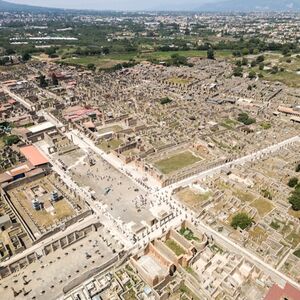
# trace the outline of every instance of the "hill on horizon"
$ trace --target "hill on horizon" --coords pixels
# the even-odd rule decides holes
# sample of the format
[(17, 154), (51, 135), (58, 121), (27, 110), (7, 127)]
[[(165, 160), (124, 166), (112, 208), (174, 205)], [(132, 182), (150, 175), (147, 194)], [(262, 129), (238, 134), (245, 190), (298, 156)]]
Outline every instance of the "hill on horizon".
[(15, 12), (28, 12), (45, 13), (50, 12), (48, 13), (55, 12), (63, 12), (64, 10), (65, 9), (53, 8), (44, 7), (29, 5), (12, 3), (7, 1), (0, 0), (0, 11)]
[[(300, 11), (300, 0), (254, 0), (250, 1), (238, 0), (224, 0), (198, 5), (194, 2), (189, 4), (188, 0), (182, 0), (183, 3), (178, 5), (172, 5), (162, 4), (157, 7), (150, 7), (143, 9), (146, 11), (170, 11), (217, 12), (251, 12), (260, 11), (265, 12), (270, 11), (276, 11), (280, 12), (285, 11)], [(82, 11), (91, 11), (86, 9), (74, 9), (53, 8), (29, 5), (12, 3), (4, 0), (0, 0), (0, 11), (8, 11), (42, 13), (51, 13)], [(94, 14), (97, 10), (93, 10)]]

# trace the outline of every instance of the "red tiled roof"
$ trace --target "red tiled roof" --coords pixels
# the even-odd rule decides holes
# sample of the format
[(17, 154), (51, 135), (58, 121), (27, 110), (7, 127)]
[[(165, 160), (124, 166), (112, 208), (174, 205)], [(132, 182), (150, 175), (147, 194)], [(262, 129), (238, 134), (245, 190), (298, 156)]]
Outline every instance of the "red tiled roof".
[(49, 162), (47, 158), (34, 146), (32, 145), (28, 145), (30, 146), (27, 146), (20, 148), (20, 151), (33, 166), (37, 166), (48, 163)]
[(268, 292), (269, 293), (265, 296), (264, 300), (281, 300), (285, 299), (292, 300), (299, 300), (300, 298), (300, 290), (297, 289), (288, 283), (287, 283), (283, 289), (281, 288), (276, 284), (273, 285)]

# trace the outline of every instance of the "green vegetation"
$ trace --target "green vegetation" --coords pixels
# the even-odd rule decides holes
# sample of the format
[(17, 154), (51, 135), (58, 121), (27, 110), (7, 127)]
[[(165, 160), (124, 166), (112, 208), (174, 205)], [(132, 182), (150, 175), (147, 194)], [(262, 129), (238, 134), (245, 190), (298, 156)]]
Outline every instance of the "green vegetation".
[(268, 200), (272, 200), (272, 195), (270, 191), (266, 189), (262, 189), (261, 191), (261, 195), (265, 198), (270, 199)]
[(192, 190), (188, 188), (183, 188), (185, 189), (180, 190), (176, 195), (184, 204), (190, 207), (196, 207), (202, 204), (202, 203), (210, 198), (211, 194), (210, 192), (201, 193), (197, 193)]
[(5, 144), (6, 145), (10, 146), (14, 144), (17, 144), (19, 141), (20, 140), (18, 136), (14, 135), (8, 135), (10, 136), (5, 136), (4, 135), (3, 140)]
[(186, 152), (179, 153), (172, 156), (168, 158), (155, 162), (154, 165), (164, 174), (168, 174), (193, 164), (201, 160), (199, 157), (195, 156), (192, 152), (188, 151), (184, 151)]
[(215, 54), (213, 49), (211, 48), (207, 50), (207, 58), (213, 60), (215, 59)]
[(293, 177), (291, 178), (290, 178), (288, 182), (288, 186), (292, 188), (296, 186), (298, 184), (299, 180), (297, 177)]
[(233, 72), (233, 76), (238, 77), (242, 77), (243, 75), (243, 71), (242, 67), (238, 66), (234, 68)]
[(135, 291), (134, 292), (133, 288), (130, 288), (124, 295), (124, 299), (127, 300), (133, 300), (137, 299), (137, 297)]
[(169, 240), (166, 240), (165, 244), (177, 255), (175, 256), (181, 256), (179, 255), (185, 254), (185, 253), (184, 249), (173, 240), (171, 239), (167, 239)]
[(272, 127), (270, 122), (263, 122), (259, 125), (265, 130), (267, 130), (271, 128)]
[(45, 75), (40, 74), (39, 79), (39, 86), (42, 88), (44, 88), (48, 86), (48, 83), (47, 83)]
[(31, 55), (27, 52), (22, 55), (22, 60), (25, 62), (31, 59)]
[(298, 163), (295, 169), (296, 172), (300, 172), (300, 163)]
[(273, 229), (278, 230), (280, 227), (280, 223), (279, 225), (276, 221), (272, 221), (270, 225)]
[(256, 78), (256, 72), (252, 70), (251, 70), (248, 75), (249, 80), (250, 79), (252, 79)]
[(95, 71), (96, 69), (96, 68), (95, 64), (91, 63), (90, 62), (87, 66), (87, 70), (88, 69), (92, 71)]
[(243, 112), (244, 113), (240, 113), (238, 116), (238, 119), (237, 120), (245, 125), (250, 125), (256, 122), (257, 121), (253, 118), (249, 117), (249, 115), (247, 113)]
[(165, 97), (160, 100), (160, 104), (164, 105), (172, 102), (172, 98), (171, 100), (169, 97)]
[(178, 67), (182, 65), (185, 66), (192, 66), (192, 64), (188, 63), (187, 58), (187, 57), (180, 55), (177, 53), (173, 54), (172, 54), (170, 59), (166, 60), (165, 64), (167, 65), (165, 66), (176, 66)]
[(298, 184), (295, 188), (295, 189), (292, 193), (290, 197), (288, 198), (289, 202), (292, 206), (292, 209), (295, 211), (300, 211), (300, 185)]
[(235, 196), (241, 200), (241, 201), (246, 202), (251, 202), (256, 198), (255, 195), (249, 192), (245, 191), (241, 189), (234, 189), (233, 192), (234, 196)]
[(106, 152), (110, 152), (109, 151), (117, 149), (123, 142), (122, 140), (116, 139), (110, 139), (112, 140), (105, 141), (101, 141), (98, 145), (99, 148)]
[(297, 249), (297, 250), (292, 253), (299, 258), (300, 258), (300, 249)]
[(189, 228), (181, 228), (179, 232), (182, 236), (183, 236), (188, 240), (193, 240), (197, 241), (199, 240)]
[(243, 230), (251, 226), (251, 225), (253, 221), (246, 213), (238, 213), (232, 218), (231, 225), (234, 229), (241, 228)]
[(272, 203), (268, 200), (261, 198), (254, 200), (251, 204), (252, 207), (256, 208), (257, 211), (260, 216), (264, 216), (271, 211), (274, 207)]
[(297, 246), (300, 242), (300, 233), (297, 231), (293, 230), (286, 238), (286, 240), (290, 243), (291, 243), (293, 248)]

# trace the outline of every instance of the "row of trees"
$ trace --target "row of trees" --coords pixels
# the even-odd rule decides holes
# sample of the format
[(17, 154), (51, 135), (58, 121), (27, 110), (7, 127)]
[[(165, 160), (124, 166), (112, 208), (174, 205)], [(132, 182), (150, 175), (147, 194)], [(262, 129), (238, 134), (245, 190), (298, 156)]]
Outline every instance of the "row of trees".
[[(41, 74), (39, 76), (39, 86), (42, 88), (46, 88), (49, 84), (47, 80), (46, 79), (45, 75)], [(51, 76), (51, 81), (52, 85), (57, 86), (59, 83), (57, 77), (55, 73), (52, 73)]]
[[(298, 177), (293, 177), (289, 180), (288, 185), (294, 189), (288, 199), (290, 204), (292, 205), (292, 209), (296, 211), (300, 211), (300, 185)], [(298, 163), (295, 168), (295, 172), (300, 173), (300, 163)]]

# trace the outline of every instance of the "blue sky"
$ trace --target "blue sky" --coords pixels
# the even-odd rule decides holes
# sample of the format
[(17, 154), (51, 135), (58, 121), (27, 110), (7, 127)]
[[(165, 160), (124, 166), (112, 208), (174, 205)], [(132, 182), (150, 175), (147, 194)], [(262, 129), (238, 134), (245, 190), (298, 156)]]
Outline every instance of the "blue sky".
[(68, 8), (81, 9), (103, 9), (126, 10), (157, 9), (168, 9), (172, 10), (177, 9), (182, 9), (186, 8), (186, 4), (189, 7), (197, 7), (197, 5), (217, 1), (215, 0), (62, 0), (7, 0), (7, 1), (16, 3), (52, 7)]

